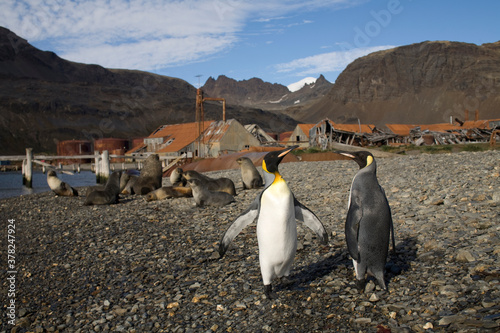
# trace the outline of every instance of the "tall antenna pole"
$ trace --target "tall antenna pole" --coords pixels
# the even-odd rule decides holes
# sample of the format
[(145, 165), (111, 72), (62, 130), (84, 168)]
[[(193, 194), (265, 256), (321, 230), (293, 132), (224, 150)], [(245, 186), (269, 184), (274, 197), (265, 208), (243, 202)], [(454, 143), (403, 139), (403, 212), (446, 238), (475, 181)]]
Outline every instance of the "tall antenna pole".
[(200, 78), (204, 75), (201, 74), (197, 74), (199, 75), (194, 76), (198, 78), (198, 87), (196, 88), (200, 88), (201, 87)]
[(201, 86), (200, 79), (203, 75), (199, 74), (194, 76), (198, 78), (198, 85), (197, 90), (196, 101), (195, 120), (197, 124), (197, 143), (198, 157), (202, 157), (201, 148), (201, 134), (203, 130), (203, 114), (202, 116), (203, 109), (202, 111), (203, 104), (202, 106), (203, 100), (203, 94), (201, 90)]

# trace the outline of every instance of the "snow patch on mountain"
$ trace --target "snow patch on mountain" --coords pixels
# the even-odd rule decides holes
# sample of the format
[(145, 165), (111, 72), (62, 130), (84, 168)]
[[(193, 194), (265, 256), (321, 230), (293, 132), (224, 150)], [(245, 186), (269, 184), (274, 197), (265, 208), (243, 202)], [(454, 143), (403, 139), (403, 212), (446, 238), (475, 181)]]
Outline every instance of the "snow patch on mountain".
[(313, 77), (307, 77), (297, 82), (291, 84), (286, 87), (292, 92), (294, 92), (300, 90), (304, 85), (309, 84), (315, 83), (317, 79)]

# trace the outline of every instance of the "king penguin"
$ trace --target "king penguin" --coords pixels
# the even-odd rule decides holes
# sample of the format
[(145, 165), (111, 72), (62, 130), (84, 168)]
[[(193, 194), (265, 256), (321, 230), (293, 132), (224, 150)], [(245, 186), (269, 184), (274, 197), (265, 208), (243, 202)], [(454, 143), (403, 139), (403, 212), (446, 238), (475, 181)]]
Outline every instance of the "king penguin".
[(366, 151), (352, 152), (339, 152), (338, 153), (354, 160), (361, 167), (353, 179), (350, 191), (347, 216), (345, 226), (345, 234), (348, 250), (353, 260), (358, 288), (363, 291), (366, 282), (365, 277), (366, 273), (375, 277), (380, 287), (385, 290), (387, 289), (384, 277), (384, 270), (389, 248), (390, 233), (392, 232), (393, 250), (395, 242), (391, 211), (383, 188), (379, 185), (376, 174), (376, 163), (372, 154)]
[(257, 235), (259, 254), (259, 261), (266, 297), (270, 299), (277, 297), (272, 291), (271, 281), (276, 277), (280, 278), (289, 275), (297, 248), (297, 238), (296, 219), (302, 222), (318, 235), (320, 239), (325, 245), (328, 241), (328, 235), (323, 225), (314, 213), (296, 199), (278, 170), (278, 165), (287, 154), (299, 146), (293, 146), (282, 150), (269, 152), (263, 159), (262, 166), (264, 173), (265, 187), (249, 207), (237, 217), (225, 233), (220, 243), (219, 250), (220, 257), (223, 257), (230, 243), (241, 231), (245, 227), (257, 219)]

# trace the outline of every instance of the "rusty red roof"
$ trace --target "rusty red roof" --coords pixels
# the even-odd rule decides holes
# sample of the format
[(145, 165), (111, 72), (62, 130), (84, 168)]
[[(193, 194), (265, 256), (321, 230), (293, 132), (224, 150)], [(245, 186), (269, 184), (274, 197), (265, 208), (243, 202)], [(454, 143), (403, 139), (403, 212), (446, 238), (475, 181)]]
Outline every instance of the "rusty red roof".
[(287, 141), (289, 139), (293, 132), (291, 131), (287, 131), (289, 132), (284, 132), (279, 134), (279, 140), (277, 141), (282, 141), (280, 142)]
[(419, 127), (423, 131), (427, 130), (437, 132), (442, 132), (458, 130), (465, 129), (469, 129), (476, 128), (485, 129), (489, 128), (489, 121), (500, 121), (500, 119), (491, 119), (489, 120), (465, 121), (461, 127), (459, 124), (442, 123), (438, 124), (419, 124), (421, 125), (413, 124), (386, 124), (387, 127), (395, 134), (403, 136), (407, 136), (410, 134), (410, 130)]
[[(198, 122), (193, 122), (191, 123), (178, 124), (168, 125), (163, 125), (158, 128), (149, 136), (146, 138), (163, 138), (165, 143), (171, 140), (171, 143), (160, 149), (156, 152), (159, 153), (176, 152), (178, 151), (195, 141), (198, 137)], [(201, 129), (203, 131), (207, 129), (214, 121), (205, 121)]]
[(335, 129), (348, 132), (359, 133), (372, 133), (373, 128), (375, 128), (375, 125), (373, 124), (339, 124), (332, 122), (334, 129)]
[(297, 125), (307, 137), (308, 139), (309, 137), (309, 133), (310, 129), (314, 127), (316, 125), (314, 124), (299, 124)]
[(202, 141), (204, 143), (215, 142), (219, 142), (223, 137), (229, 128), (230, 126), (234, 121), (234, 119), (229, 119), (231, 120), (223, 121), (215, 121), (210, 124), (206, 129), (203, 134)]
[(338, 124), (327, 118), (326, 118), (315, 124), (313, 126), (318, 126), (323, 123), (327, 122), (336, 130), (355, 133), (372, 133), (375, 126), (374, 124)]

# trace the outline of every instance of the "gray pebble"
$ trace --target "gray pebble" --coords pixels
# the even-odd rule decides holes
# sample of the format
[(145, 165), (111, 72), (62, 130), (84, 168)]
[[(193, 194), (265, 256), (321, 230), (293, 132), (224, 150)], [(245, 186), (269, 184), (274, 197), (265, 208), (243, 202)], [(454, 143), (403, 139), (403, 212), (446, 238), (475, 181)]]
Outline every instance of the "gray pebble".
[[(494, 332), (499, 330), (498, 303), (500, 297), (498, 259), (500, 252), (499, 166), (500, 150), (449, 154), (426, 154), (377, 159), (379, 183), (386, 191), (392, 211), (396, 237), (396, 254), (390, 253), (385, 271), (389, 290), (384, 292), (370, 279), (363, 293), (356, 290), (353, 266), (345, 245), (344, 226), (350, 184), (359, 167), (353, 161), (282, 163), (280, 170), (296, 198), (319, 216), (331, 236), (327, 246), (321, 245), (314, 234), (299, 222), (298, 235), (299, 249), (288, 281), (273, 281), (278, 300), (264, 298), (259, 266), (255, 224), (249, 226), (235, 239), (221, 260), (217, 254), (218, 242), (232, 221), (248, 207), (261, 190), (241, 190), (241, 172), (237, 169), (208, 173), (213, 177), (229, 177), (237, 186), (236, 203), (222, 208), (196, 208), (191, 198), (178, 198), (148, 203), (139, 195), (128, 196), (118, 204), (104, 207), (83, 207), (84, 197), (58, 197), (45, 193), (0, 200), (1, 215), (16, 219), (17, 275), (19, 318), (29, 318), (18, 331), (49, 332), (59, 330), (71, 332), (211, 332), (317, 332), (321, 331), (376, 332), (379, 325), (396, 332), (424, 331), (424, 325), (435, 331), (475, 331)], [(12, 330), (6, 321), (0, 320), (0, 332)]]

